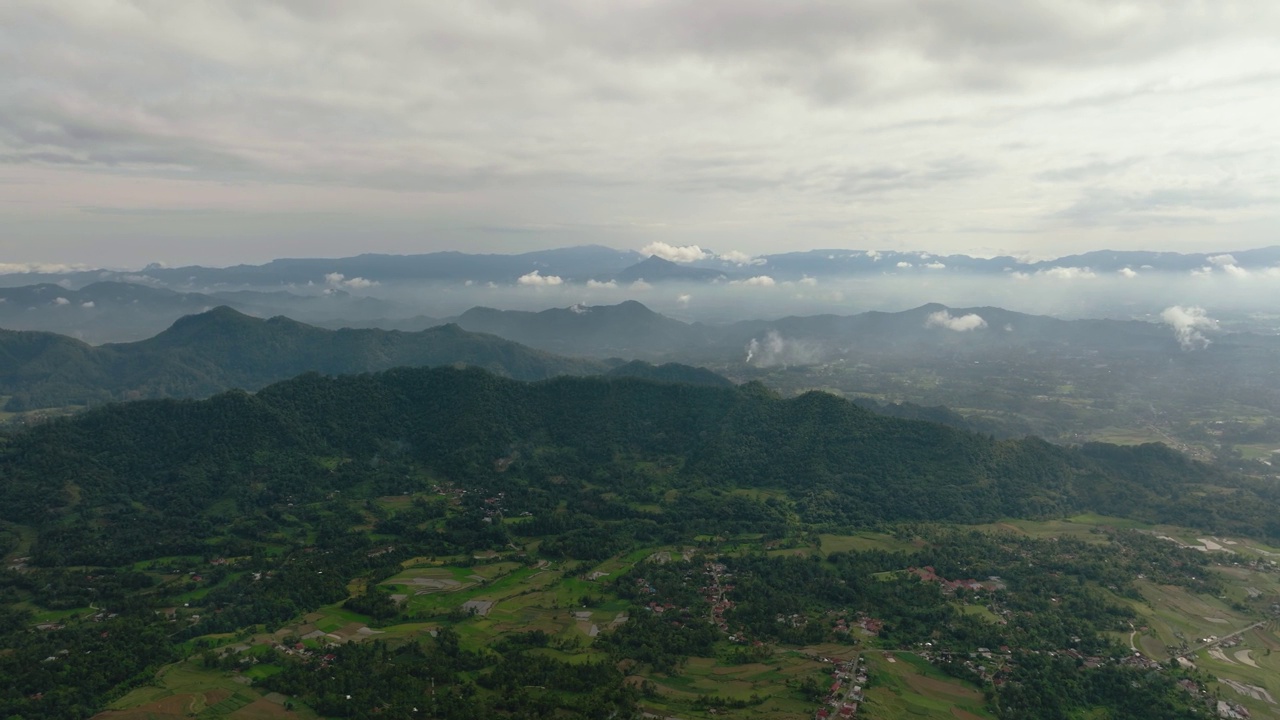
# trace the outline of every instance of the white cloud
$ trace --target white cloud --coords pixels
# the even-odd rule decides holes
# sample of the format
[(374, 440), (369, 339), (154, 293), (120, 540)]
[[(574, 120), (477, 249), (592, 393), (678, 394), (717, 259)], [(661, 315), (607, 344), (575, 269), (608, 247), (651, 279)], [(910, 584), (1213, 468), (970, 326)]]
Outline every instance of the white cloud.
[(1207, 316), (1206, 311), (1200, 307), (1171, 306), (1161, 313), (1161, 319), (1173, 328), (1179, 344), (1184, 351), (1188, 351), (1207, 348), (1211, 342), (1204, 333), (1218, 330), (1218, 322)]
[(64, 297), (57, 297), (53, 300), (53, 304), (59, 306), (65, 306), (70, 304), (70, 300)]
[(1131, 279), (1137, 277), (1138, 273), (1130, 268), (1129, 267), (1125, 267), (1116, 272), (1120, 275), (1125, 278)]
[(758, 258), (746, 253), (734, 250), (717, 255), (719, 259), (736, 264), (740, 266), (754, 266), (767, 264), (767, 259), (763, 258)]
[(366, 289), (380, 285), (379, 281), (372, 281), (362, 277), (356, 277), (342, 281), (343, 286), (354, 289)]
[(959, 332), (969, 331), (987, 327), (987, 322), (981, 316), (972, 313), (961, 316), (952, 316), (949, 311), (943, 310), (929, 314), (926, 319), (925, 328), (937, 327)]
[(543, 276), (537, 269), (518, 278), (517, 283), (521, 285), (530, 286), (557, 286), (563, 284), (563, 279), (559, 276), (552, 275), (548, 276)]
[(680, 246), (675, 246), (660, 241), (651, 243), (641, 248), (640, 253), (647, 256), (655, 256), (672, 262), (683, 263), (688, 263), (713, 257), (712, 253), (703, 250), (698, 245)]
[(81, 308), (91, 309), (97, 306), (94, 301), (86, 301), (81, 304)]
[(1250, 273), (1246, 269), (1235, 264), (1225, 264), (1220, 266), (1227, 275), (1237, 278), (1241, 278), (1248, 277)]
[(899, 261), (896, 265), (897, 268), (902, 269), (912, 268), (913, 264), (909, 262), (903, 261)]
[(881, 252), (874, 250), (865, 251), (865, 256), (869, 258), (874, 261), (878, 262), (881, 258)]
[(1098, 277), (1089, 267), (1054, 267), (1044, 270), (1038, 270), (1035, 275), (1061, 280), (1092, 279)]
[(33, 273), (50, 274), (61, 274), (89, 270), (89, 266), (81, 264), (41, 263), (0, 263), (0, 274), (29, 274)]
[(649, 291), (653, 286), (642, 278), (640, 278), (630, 284), (629, 289), (636, 291)]
[(1046, 278), (1051, 280), (1068, 281), (1082, 279), (1097, 279), (1097, 274), (1088, 267), (1053, 267), (1051, 268), (1038, 270), (1033, 273), (1018, 271), (1011, 272), (1010, 276), (1016, 280), (1025, 281), (1035, 278)]
[(772, 277), (765, 275), (760, 275), (742, 280), (736, 280), (729, 283), (731, 285), (753, 286), (760, 287), (772, 287), (776, 285), (776, 281)]
[(799, 282), (799, 284), (812, 287), (818, 285), (818, 280), (805, 274)]
[(676, 298), (676, 302), (682, 307), (686, 307), (690, 304), (691, 298), (691, 294), (681, 294)]
[(926, 269), (934, 270), (938, 270), (945, 269), (946, 265), (941, 262), (932, 262), (924, 265)]
[(1221, 266), (1230, 266), (1238, 264), (1233, 255), (1229, 254), (1221, 254), (1206, 258), (1212, 265)]
[(619, 286), (615, 280), (599, 281), (593, 279), (589, 279), (586, 284), (587, 289), (615, 289)]
[(336, 286), (341, 284), (345, 277), (342, 273), (333, 272), (325, 275), (324, 278), (326, 284), (332, 286)]

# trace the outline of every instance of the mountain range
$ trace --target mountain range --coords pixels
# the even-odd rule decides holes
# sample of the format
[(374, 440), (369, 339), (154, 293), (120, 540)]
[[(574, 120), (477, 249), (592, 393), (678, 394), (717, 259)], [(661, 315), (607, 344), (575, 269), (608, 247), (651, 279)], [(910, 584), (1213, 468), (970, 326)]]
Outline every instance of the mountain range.
[(887, 273), (1001, 274), (1013, 271), (1031, 273), (1062, 268), (1085, 268), (1102, 273), (1126, 271), (1186, 273), (1207, 267), (1231, 265), (1247, 271), (1280, 267), (1280, 246), (1218, 253), (1185, 253), (1138, 251), (1098, 251), (1031, 262), (1008, 256), (984, 258), (958, 254), (944, 256), (912, 251), (828, 249), (762, 255), (750, 258), (736, 254), (726, 258), (708, 250), (688, 262), (673, 262), (668, 258), (592, 245), (514, 254), (470, 254), (450, 251), (410, 255), (366, 254), (342, 258), (280, 258), (264, 264), (223, 267), (188, 266), (173, 268), (151, 265), (139, 270), (91, 269), (55, 273), (37, 272), (0, 275), (0, 287), (43, 283), (64, 283), (76, 288), (104, 280), (151, 284), (175, 289), (210, 291), (215, 289), (305, 287), (367, 288), (375, 284), (393, 285), (414, 282), (483, 283), (512, 284), (531, 272), (569, 282), (714, 282), (767, 275), (777, 281), (876, 275)]

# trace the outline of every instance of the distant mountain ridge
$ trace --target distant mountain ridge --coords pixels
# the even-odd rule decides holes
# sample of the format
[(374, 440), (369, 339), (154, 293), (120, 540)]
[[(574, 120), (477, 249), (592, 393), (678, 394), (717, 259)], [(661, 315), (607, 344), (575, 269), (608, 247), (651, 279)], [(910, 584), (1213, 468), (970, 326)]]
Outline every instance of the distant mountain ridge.
[(325, 330), (282, 317), (260, 320), (224, 306), (179, 319), (167, 330), (147, 340), (94, 347), (80, 341), (49, 333), (0, 330), (0, 394), (11, 395), (6, 409), (19, 410), (160, 397), (201, 397), (232, 388), (251, 390), (310, 371), (326, 374), (347, 374), (382, 370), (399, 366), (471, 365), (518, 379), (541, 379), (563, 374), (605, 373), (611, 364), (557, 356), (490, 335), (467, 332), (453, 323), (412, 333), (378, 330)]
[(754, 342), (758, 348), (752, 362), (765, 362), (770, 353), (778, 363), (809, 364), (830, 359), (850, 350), (903, 351), (1035, 346), (1068, 348), (1099, 347), (1168, 351), (1178, 351), (1175, 335), (1167, 326), (1141, 321), (1101, 320), (1068, 320), (1025, 314), (994, 307), (952, 308), (934, 302), (900, 312), (873, 311), (852, 315), (791, 316), (773, 320), (750, 320), (722, 325), (687, 323), (660, 314), (633, 300), (616, 305), (556, 308), (535, 312), (474, 307), (455, 319), (466, 330), (489, 333), (551, 352), (594, 357), (620, 357), (689, 362), (728, 361), (745, 356)]
[(152, 265), (137, 271), (85, 270), (62, 273), (19, 273), (0, 275), (0, 286), (69, 282), (74, 288), (102, 280), (151, 283), (176, 289), (192, 289), (216, 287), (282, 287), (324, 283), (339, 276), (338, 283), (355, 280), (392, 284), (417, 281), (461, 283), (466, 281), (510, 284), (533, 272), (571, 282), (616, 280), (620, 282), (709, 282), (766, 274), (778, 281), (828, 277), (923, 273), (1000, 274), (1014, 271), (1031, 273), (1056, 268), (1088, 268), (1095, 272), (1187, 272), (1201, 268), (1231, 264), (1247, 270), (1280, 267), (1280, 246), (1208, 253), (1183, 253), (1144, 251), (1096, 251), (1029, 263), (1010, 256), (985, 258), (958, 254), (940, 255), (917, 251), (829, 249), (760, 255), (745, 262), (730, 261), (711, 252), (694, 262), (678, 263), (632, 251), (591, 245), (513, 254), (471, 254), (451, 251), (409, 255), (368, 254), (339, 258), (285, 258), (262, 264), (225, 267), (192, 266), (169, 268)]

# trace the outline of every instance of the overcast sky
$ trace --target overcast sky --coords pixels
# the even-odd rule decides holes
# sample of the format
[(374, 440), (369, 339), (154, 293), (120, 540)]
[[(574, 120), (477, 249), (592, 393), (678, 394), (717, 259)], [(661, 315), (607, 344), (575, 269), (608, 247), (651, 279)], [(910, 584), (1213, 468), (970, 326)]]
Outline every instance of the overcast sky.
[(1052, 256), (1093, 249), (1229, 250), (1280, 243), (1280, 2), (1216, 0), (834, 0), (487, 0), (408, 2), (385, 0), (0, 0), (0, 262), (80, 263), (125, 267), (151, 262), (229, 264), (281, 257), (452, 249), (506, 252), (589, 243), (638, 249), (652, 242), (755, 253), (822, 247)]

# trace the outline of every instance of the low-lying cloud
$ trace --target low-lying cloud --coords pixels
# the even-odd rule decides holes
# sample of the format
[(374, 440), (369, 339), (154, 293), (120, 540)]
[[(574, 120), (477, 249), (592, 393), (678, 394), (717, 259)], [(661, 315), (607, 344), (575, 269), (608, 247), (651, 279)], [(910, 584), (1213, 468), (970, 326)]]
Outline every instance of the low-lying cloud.
[(689, 263), (714, 257), (712, 253), (705, 251), (697, 245), (681, 246), (675, 246), (664, 242), (656, 241), (645, 246), (639, 251), (645, 255), (658, 257), (675, 263)]
[(554, 275), (543, 276), (537, 269), (518, 278), (517, 283), (521, 285), (528, 286), (542, 287), (549, 286), (557, 286), (562, 285), (564, 281), (562, 277)]
[(341, 273), (333, 272), (325, 275), (325, 280), (326, 284), (332, 287), (345, 287), (351, 289), (366, 289), (379, 286), (380, 282), (367, 279), (363, 277), (356, 277), (348, 279)]
[(765, 275), (760, 275), (742, 280), (731, 281), (729, 285), (736, 285), (760, 287), (772, 287), (777, 284), (773, 277)]
[(943, 310), (932, 313), (926, 318), (925, 327), (930, 328), (938, 327), (958, 332), (970, 331), (987, 327), (988, 323), (979, 315), (972, 313), (961, 316), (952, 316), (949, 311)]

